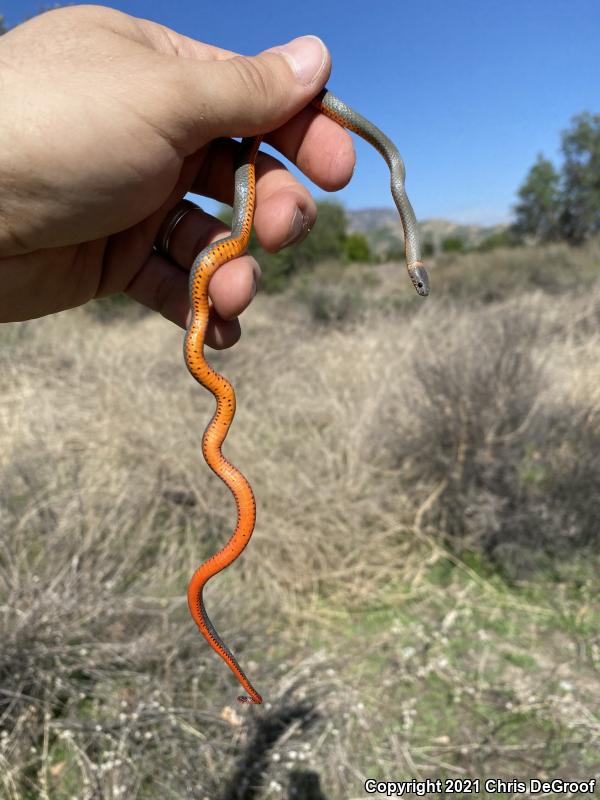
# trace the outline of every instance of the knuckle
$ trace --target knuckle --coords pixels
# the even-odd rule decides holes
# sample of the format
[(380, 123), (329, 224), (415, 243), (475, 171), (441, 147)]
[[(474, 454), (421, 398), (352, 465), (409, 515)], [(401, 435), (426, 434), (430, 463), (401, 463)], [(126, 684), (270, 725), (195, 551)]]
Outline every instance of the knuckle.
[(241, 89), (249, 98), (260, 97), (264, 109), (269, 114), (280, 105), (279, 89), (277, 81), (272, 80), (272, 76), (258, 58), (234, 58), (231, 65), (234, 70)]

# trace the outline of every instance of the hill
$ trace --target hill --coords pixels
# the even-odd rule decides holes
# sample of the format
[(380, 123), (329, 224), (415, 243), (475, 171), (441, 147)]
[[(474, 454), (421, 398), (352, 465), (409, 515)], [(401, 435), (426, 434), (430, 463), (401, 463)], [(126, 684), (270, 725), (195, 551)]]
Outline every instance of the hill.
[[(403, 241), (402, 228), (399, 222), (397, 211), (393, 208), (369, 208), (346, 212), (349, 232), (354, 233), (358, 232), (366, 236), (373, 252), (377, 253), (381, 250), (389, 249), (396, 241), (399, 245)], [(443, 219), (433, 218), (422, 221), (419, 226), (422, 234), (423, 240), (432, 242), (436, 247), (445, 239), (449, 237), (459, 237), (465, 240), (465, 244), (469, 247), (476, 246), (489, 236), (500, 232), (505, 229), (507, 225), (485, 226), (472, 224), (466, 225)]]

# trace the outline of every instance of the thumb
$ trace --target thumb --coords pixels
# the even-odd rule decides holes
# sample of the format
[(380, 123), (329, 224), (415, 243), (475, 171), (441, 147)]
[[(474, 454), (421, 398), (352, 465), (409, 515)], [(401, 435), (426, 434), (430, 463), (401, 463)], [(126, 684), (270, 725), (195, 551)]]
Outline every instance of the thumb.
[(331, 61), (327, 48), (317, 36), (307, 35), (295, 39), (287, 44), (271, 48), (254, 57), (234, 56), (218, 60), (204, 61), (192, 61), (185, 59), (184, 69), (187, 73), (186, 86), (187, 93), (186, 107), (196, 113), (198, 126), (205, 141), (220, 136), (247, 136), (271, 132), (280, 126), (308, 104), (324, 85), (330, 73)]

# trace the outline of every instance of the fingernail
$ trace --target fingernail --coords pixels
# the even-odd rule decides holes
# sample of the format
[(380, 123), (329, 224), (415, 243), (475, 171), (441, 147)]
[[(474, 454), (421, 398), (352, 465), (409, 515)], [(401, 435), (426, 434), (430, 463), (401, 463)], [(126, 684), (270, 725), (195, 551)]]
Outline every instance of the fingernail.
[(303, 214), (301, 210), (297, 207), (290, 227), (288, 236), (281, 246), (285, 247), (298, 242), (305, 238), (309, 230), (309, 219)]
[(284, 55), (303, 84), (310, 85), (319, 77), (328, 57), (327, 50), (323, 42), (315, 35), (306, 35), (295, 39), (284, 45), (271, 48), (266, 52), (274, 52)]

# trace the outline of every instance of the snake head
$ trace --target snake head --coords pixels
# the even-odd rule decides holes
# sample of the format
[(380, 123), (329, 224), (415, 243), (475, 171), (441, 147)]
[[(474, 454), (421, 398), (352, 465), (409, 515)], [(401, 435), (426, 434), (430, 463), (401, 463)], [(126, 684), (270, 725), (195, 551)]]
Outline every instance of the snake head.
[(408, 265), (408, 273), (415, 289), (420, 296), (425, 296), (429, 295), (429, 280), (427, 272), (421, 261), (415, 261)]

